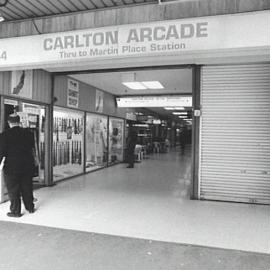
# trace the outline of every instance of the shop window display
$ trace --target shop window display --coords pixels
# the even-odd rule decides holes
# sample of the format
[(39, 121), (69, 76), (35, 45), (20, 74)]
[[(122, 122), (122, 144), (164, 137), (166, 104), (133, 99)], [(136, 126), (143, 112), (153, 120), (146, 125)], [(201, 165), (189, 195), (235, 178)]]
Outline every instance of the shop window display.
[(109, 118), (109, 164), (117, 163), (123, 161), (123, 148), (124, 130), (124, 120), (115, 118)]
[(87, 114), (86, 119), (86, 171), (88, 172), (100, 168), (107, 166), (107, 150), (108, 152), (107, 143), (107, 117), (91, 114)]
[(45, 177), (44, 173), (45, 167), (45, 118), (46, 110), (45, 106), (42, 106), (30, 103), (26, 103), (21, 101), (9, 99), (5, 99), (4, 101), (5, 129), (9, 127), (7, 121), (8, 115), (15, 113), (19, 115), (21, 122), (21, 126), (28, 129), (32, 132), (35, 143), (35, 149), (34, 149), (36, 164), (35, 173), (33, 178), (33, 182), (44, 184)]
[(84, 155), (84, 133), (83, 128), (84, 124), (84, 115), (83, 113), (65, 109), (57, 107), (55, 107), (53, 117), (54, 120), (53, 125), (53, 151), (52, 155), (53, 169), (53, 180), (56, 181), (82, 173), (83, 173), (84, 163), (83, 159)]

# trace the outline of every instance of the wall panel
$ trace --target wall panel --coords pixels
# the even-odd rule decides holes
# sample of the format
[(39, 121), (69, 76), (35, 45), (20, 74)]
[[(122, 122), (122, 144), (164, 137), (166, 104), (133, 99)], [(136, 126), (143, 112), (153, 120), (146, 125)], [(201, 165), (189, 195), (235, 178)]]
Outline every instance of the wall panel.
[(47, 72), (42, 70), (34, 70), (33, 73), (33, 100), (49, 104), (50, 102), (51, 104), (51, 77), (50, 73)]
[(0, 72), (0, 94), (4, 95), (8, 95), (9, 94), (10, 84), (10, 80), (11, 72)]
[(66, 107), (67, 105), (67, 78), (64, 76), (56, 76), (54, 82), (54, 95), (55, 101), (54, 105), (59, 106), (61, 106)]
[[(81, 110), (95, 113), (96, 88), (90, 85), (80, 82), (79, 83), (79, 109)], [(54, 105), (57, 106), (67, 107), (67, 84), (68, 76), (58, 76), (55, 78), (54, 95), (57, 99)], [(121, 108), (117, 108), (114, 96), (109, 93), (104, 92), (103, 114), (124, 118), (126, 117), (126, 112), (129, 110)], [(97, 89), (102, 90), (103, 89)]]
[[(51, 102), (51, 74), (43, 70), (34, 70), (33, 73), (33, 96), (31, 100), (44, 103), (50, 104)], [(10, 96), (11, 90), (11, 71), (6, 71), (8, 72), (0, 72), (0, 94)], [(18, 95), (17, 98), (21, 98)]]

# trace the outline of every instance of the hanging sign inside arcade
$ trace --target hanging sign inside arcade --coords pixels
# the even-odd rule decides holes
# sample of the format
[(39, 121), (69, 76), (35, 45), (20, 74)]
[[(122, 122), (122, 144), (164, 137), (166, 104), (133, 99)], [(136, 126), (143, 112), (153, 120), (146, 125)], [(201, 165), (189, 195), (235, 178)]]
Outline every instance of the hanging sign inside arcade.
[[(234, 15), (229, 15), (172, 21), (153, 22), (137, 25), (121, 25), (117, 26), (57, 33), (5, 39), (0, 40), (0, 68), (7, 67), (12, 67), (20, 65), (35, 65), (41, 67), (46, 64), (52, 64), (67, 63), (92, 59), (110, 58), (131, 56), (135, 57), (172, 54), (172, 55), (184, 53), (206, 52), (210, 50), (215, 50), (269, 46), (270, 40), (265, 24), (269, 19), (269, 13), (263, 11), (262, 13)], [(250, 27), (250, 21), (252, 21), (252, 27)]]

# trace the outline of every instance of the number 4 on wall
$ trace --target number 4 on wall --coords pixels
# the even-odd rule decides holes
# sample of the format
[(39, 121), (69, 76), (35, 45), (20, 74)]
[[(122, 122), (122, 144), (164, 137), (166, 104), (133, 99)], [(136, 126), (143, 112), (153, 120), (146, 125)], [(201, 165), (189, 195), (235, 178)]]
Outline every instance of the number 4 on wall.
[(0, 59), (2, 59), (6, 60), (7, 58), (7, 52), (5, 51), (1, 52), (0, 53)]

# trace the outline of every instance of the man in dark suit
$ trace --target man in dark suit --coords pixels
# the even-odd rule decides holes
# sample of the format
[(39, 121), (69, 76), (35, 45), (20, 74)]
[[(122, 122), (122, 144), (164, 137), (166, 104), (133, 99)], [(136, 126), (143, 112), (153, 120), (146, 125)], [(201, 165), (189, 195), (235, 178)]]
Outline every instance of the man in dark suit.
[(0, 162), (4, 156), (5, 157), (4, 168), (4, 177), (10, 201), (10, 212), (6, 214), (10, 217), (21, 217), (21, 195), (25, 207), (30, 213), (34, 213), (33, 192), (33, 187), (32, 180), (35, 166), (33, 154), (34, 146), (34, 140), (31, 132), (21, 127), (20, 126), (20, 116), (13, 114), (8, 117), (8, 123), (11, 129), (8, 129), (1, 134), (0, 141)]
[(137, 135), (136, 131), (132, 130), (131, 129), (127, 138), (127, 150), (126, 148), (127, 154), (127, 160), (128, 164), (127, 168), (134, 168), (134, 162), (135, 160), (134, 153), (137, 140)]

